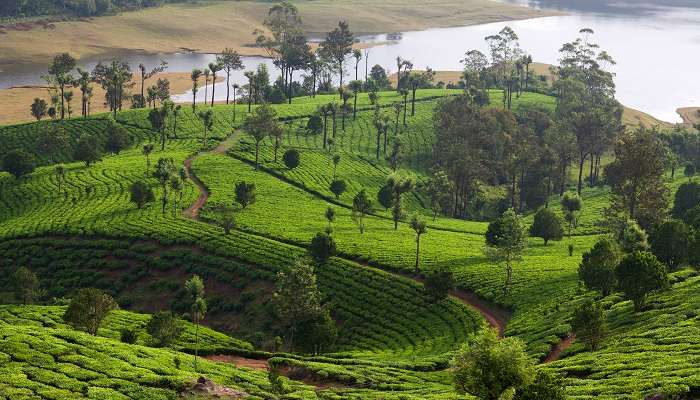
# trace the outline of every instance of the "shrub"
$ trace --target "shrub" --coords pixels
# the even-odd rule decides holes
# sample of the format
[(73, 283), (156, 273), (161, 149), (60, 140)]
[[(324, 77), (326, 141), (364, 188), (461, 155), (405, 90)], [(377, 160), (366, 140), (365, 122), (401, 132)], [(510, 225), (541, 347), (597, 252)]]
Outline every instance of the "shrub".
[(379, 204), (387, 210), (392, 207), (393, 203), (393, 186), (388, 183), (382, 186), (378, 192), (377, 197)]
[(683, 218), (688, 211), (700, 204), (700, 184), (695, 182), (687, 182), (680, 185), (674, 197), (674, 204), (671, 213), (675, 218)]
[(549, 240), (561, 240), (563, 236), (563, 231), (561, 223), (559, 219), (554, 212), (546, 208), (541, 209), (535, 214), (533, 223), (530, 228), (530, 236), (543, 238), (545, 246), (548, 244)]
[(87, 134), (83, 134), (78, 141), (74, 155), (75, 160), (84, 162), (86, 166), (89, 166), (100, 159), (102, 154), (101, 144), (96, 136)]
[(628, 255), (621, 261), (616, 270), (616, 275), (619, 289), (625, 294), (625, 298), (633, 301), (635, 310), (639, 311), (644, 305), (647, 295), (652, 292), (664, 288), (668, 282), (666, 267), (651, 253), (638, 251)]
[(236, 202), (240, 204), (243, 209), (244, 209), (249, 205), (254, 203), (256, 199), (256, 187), (254, 183), (247, 183), (242, 181), (235, 184), (235, 198)]
[(283, 161), (287, 168), (292, 169), (293, 169), (299, 166), (300, 162), (300, 154), (298, 150), (295, 149), (291, 149), (286, 151), (283, 155)]
[(32, 155), (22, 150), (14, 150), (5, 154), (2, 161), (3, 170), (18, 178), (31, 173), (36, 169), (36, 161)]
[(107, 151), (117, 154), (122, 150), (128, 147), (130, 143), (130, 139), (127, 132), (125, 128), (115, 122), (111, 119), (109, 119), (107, 125), (107, 137), (105, 145)]
[(129, 186), (130, 198), (131, 202), (137, 205), (137, 208), (141, 209), (146, 204), (154, 201), (155, 199), (153, 191), (151, 187), (142, 181), (135, 181)]
[(164, 347), (168, 346), (180, 337), (184, 330), (182, 323), (172, 312), (168, 311), (166, 312), (159, 312), (152, 315), (147, 326), (147, 331), (156, 341), (159, 346)]
[(607, 330), (604, 311), (601, 305), (595, 302), (588, 300), (575, 309), (573, 316), (572, 327), (578, 339), (584, 341), (587, 347), (591, 350), (596, 350)]
[(121, 342), (129, 344), (133, 344), (136, 342), (137, 338), (137, 330), (133, 328), (129, 327), (125, 327), (127, 328), (123, 328), (120, 332), (120, 338)]
[(530, 384), (516, 391), (515, 399), (520, 400), (566, 400), (564, 380), (558, 375), (547, 370), (539, 369), (534, 380), (531, 384)]
[(433, 302), (438, 302), (448, 297), (450, 291), (454, 289), (455, 282), (452, 272), (448, 270), (441, 270), (432, 273), (427, 276), (424, 285), (426, 293)]

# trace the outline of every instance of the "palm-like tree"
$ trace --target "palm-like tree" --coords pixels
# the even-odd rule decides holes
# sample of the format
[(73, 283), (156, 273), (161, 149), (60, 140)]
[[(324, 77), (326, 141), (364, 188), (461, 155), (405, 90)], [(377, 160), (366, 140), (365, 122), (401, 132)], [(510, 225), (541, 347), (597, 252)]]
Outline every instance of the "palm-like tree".
[(148, 143), (143, 146), (142, 150), (142, 154), (145, 156), (146, 160), (146, 168), (145, 175), (147, 178), (150, 168), (150, 155), (153, 151), (154, 150), (154, 146), (152, 143)]
[(233, 121), (235, 124), (236, 120), (236, 103), (237, 105), (236, 97), (238, 90), (239, 92), (240, 86), (240, 85), (236, 83), (235, 82), (232, 86), (233, 90)]
[(362, 54), (361, 50), (357, 49), (353, 49), (353, 56), (355, 60), (355, 80), (358, 80), (358, 70), (359, 64), (362, 58)]
[(207, 135), (209, 131), (213, 128), (214, 119), (212, 110), (209, 110), (204, 111), (200, 111), (198, 114), (199, 119), (202, 121), (204, 130), (203, 133), (203, 146), (206, 147), (207, 143)]
[(420, 255), (420, 239), (421, 235), (427, 233), (427, 229), (425, 221), (418, 216), (414, 215), (411, 220), (410, 224), (411, 228), (415, 231), (416, 235), (416, 248), (415, 269), (415, 273), (418, 274), (420, 273), (419, 263)]
[(403, 125), (406, 126), (407, 103), (409, 92), (407, 89), (401, 89), (400, 93), (403, 97)]
[(210, 72), (209, 68), (204, 68), (203, 72), (205, 79), (205, 94), (204, 99), (205, 105), (206, 105), (208, 97), (208, 84)]
[(253, 90), (255, 74), (253, 71), (247, 71), (244, 73), (245, 77), (249, 80), (248, 87), (248, 110), (249, 114), (251, 112), (251, 108), (253, 97)]
[(221, 64), (217, 63), (209, 63), (209, 68), (212, 74), (212, 89), (211, 106), (213, 107), (214, 103), (215, 93), (215, 89), (217, 74), (217, 72), (221, 70), (222, 68)]
[(193, 113), (195, 112), (196, 108), (196, 95), (199, 89), (198, 79), (200, 78), (203, 73), (202, 70), (196, 68), (191, 71), (192, 89), (193, 94), (192, 109)]
[(199, 337), (199, 325), (201, 321), (205, 316), (207, 311), (207, 304), (204, 295), (205, 293), (203, 280), (198, 275), (194, 275), (190, 280), (186, 281), (185, 286), (185, 290), (189, 296), (191, 301), (191, 315), (196, 327), (195, 336), (195, 344), (194, 367), (196, 373), (197, 371), (198, 343)]

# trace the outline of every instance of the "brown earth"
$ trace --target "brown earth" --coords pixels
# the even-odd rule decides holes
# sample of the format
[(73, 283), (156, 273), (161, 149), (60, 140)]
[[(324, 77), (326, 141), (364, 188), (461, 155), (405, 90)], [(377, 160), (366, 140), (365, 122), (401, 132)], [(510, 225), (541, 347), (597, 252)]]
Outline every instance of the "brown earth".
[[(0, 89), (0, 125), (34, 121), (30, 111), (30, 106), (35, 98), (42, 98), (50, 104), (51, 95), (47, 86), (24, 86), (5, 89)], [(152, 85), (160, 78), (164, 78), (170, 80), (170, 90), (173, 95), (183, 93), (191, 89), (192, 83), (189, 73), (164, 72), (146, 80), (145, 87)], [(105, 101), (105, 92), (99, 85), (93, 84), (93, 95), (90, 108), (92, 114), (108, 111)], [(70, 88), (74, 93), (74, 98), (71, 103), (72, 117), (79, 117), (81, 108), (80, 92), (79, 88)], [(135, 84), (130, 89), (130, 93), (140, 93), (140, 79), (135, 73), (134, 78)], [(216, 82), (222, 82), (225, 78), (219, 74)], [(200, 86), (203, 86), (203, 77), (200, 81)], [(131, 104), (127, 101), (127, 107)]]
[(690, 126), (694, 126), (700, 123), (700, 107), (686, 107), (677, 109), (677, 112), (681, 117), (686, 125)]
[(568, 336), (564, 338), (558, 343), (554, 345), (548, 354), (543, 361), (543, 363), (547, 363), (552, 362), (558, 360), (561, 356), (561, 354), (573, 344), (575, 340), (575, 334), (572, 333)]

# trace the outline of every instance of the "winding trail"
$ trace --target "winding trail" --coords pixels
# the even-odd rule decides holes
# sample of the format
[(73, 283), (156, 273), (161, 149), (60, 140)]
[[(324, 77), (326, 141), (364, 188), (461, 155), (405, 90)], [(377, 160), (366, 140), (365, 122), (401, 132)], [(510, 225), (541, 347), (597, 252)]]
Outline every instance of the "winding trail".
[[(450, 293), (451, 297), (476, 310), (485, 318), (489, 325), (498, 330), (500, 336), (502, 337), (506, 327), (512, 315), (510, 311), (496, 306), (479, 297), (473, 292), (463, 289), (458, 289)], [(207, 201), (210, 195), (209, 189), (206, 186), (196, 175), (192, 169), (192, 164), (195, 159), (203, 155), (212, 154), (225, 154), (235, 143), (236, 132), (234, 131), (227, 139), (223, 141), (213, 150), (206, 152), (199, 152), (193, 155), (184, 161), (184, 164), (187, 175), (195, 184), (199, 188), (200, 194), (194, 204), (184, 211), (185, 216), (192, 219), (198, 219), (200, 211)], [(397, 276), (406, 277), (420, 283), (424, 283), (423, 279), (407, 274), (399, 273), (382, 269)], [(237, 361), (243, 363), (248, 360), (240, 357), (236, 360), (232, 359), (228, 361), (235, 363)], [(252, 360), (251, 362), (258, 362), (261, 360)], [(263, 364), (255, 364), (261, 368)]]
[(228, 138), (221, 142), (217, 147), (210, 151), (204, 152), (199, 152), (191, 156), (184, 161), (184, 165), (187, 176), (198, 188), (200, 193), (196, 201), (189, 208), (184, 211), (184, 215), (188, 218), (197, 220), (201, 209), (206, 203), (210, 195), (209, 189), (206, 186), (194, 173), (192, 169), (192, 164), (195, 159), (202, 155), (211, 154), (224, 154), (234, 145), (235, 141), (236, 131), (234, 131)]
[(548, 354), (543, 361), (543, 363), (547, 363), (551, 362), (556, 361), (561, 357), (561, 354), (573, 344), (576, 338), (574, 333), (570, 333), (567, 337), (563, 338), (560, 342), (553, 346)]

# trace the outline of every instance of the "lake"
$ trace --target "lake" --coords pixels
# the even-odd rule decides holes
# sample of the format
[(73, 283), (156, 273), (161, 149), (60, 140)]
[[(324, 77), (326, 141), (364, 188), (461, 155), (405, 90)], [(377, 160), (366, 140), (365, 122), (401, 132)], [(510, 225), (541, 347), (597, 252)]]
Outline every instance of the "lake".
[[(538, 62), (558, 63), (558, 50), (563, 43), (575, 39), (579, 30), (585, 27), (595, 30), (594, 39), (619, 62), (615, 67), (618, 99), (625, 105), (641, 110), (665, 121), (680, 122), (675, 109), (682, 106), (700, 106), (700, 78), (698, 74), (700, 63), (700, 0), (650, 0), (642, 4), (632, 0), (605, 1), (601, 0), (501, 0), (529, 6), (563, 11), (568, 15), (499, 23), (402, 33), (399, 37), (383, 35), (361, 38), (362, 41), (376, 44), (369, 51), (369, 65), (380, 64), (390, 71), (395, 71), (395, 58), (399, 56), (413, 62), (415, 69), (422, 69), (428, 66), (436, 70), (461, 70), (459, 61), (467, 50), (478, 49), (486, 52), (485, 36), (494, 34), (507, 25), (511, 26), (520, 37), (521, 47)], [(129, 54), (121, 56), (135, 66), (141, 62), (147, 65), (157, 65), (161, 59), (169, 61), (169, 72), (188, 72), (194, 67), (203, 68), (216, 57), (208, 54), (180, 53), (156, 55)], [(38, 65), (18, 71), (4, 73), (0, 78), (0, 88), (40, 83), (47, 66)], [(273, 79), (278, 75), (268, 59), (247, 56), (244, 61), (249, 70), (260, 63), (267, 63)], [(218, 84), (216, 92), (219, 100), (226, 98), (224, 84)], [(233, 82), (245, 83), (244, 75), (240, 72), (233, 76)], [(84, 66), (91, 67), (99, 60), (81, 60)], [(189, 101), (191, 95), (185, 94), (178, 100)]]

